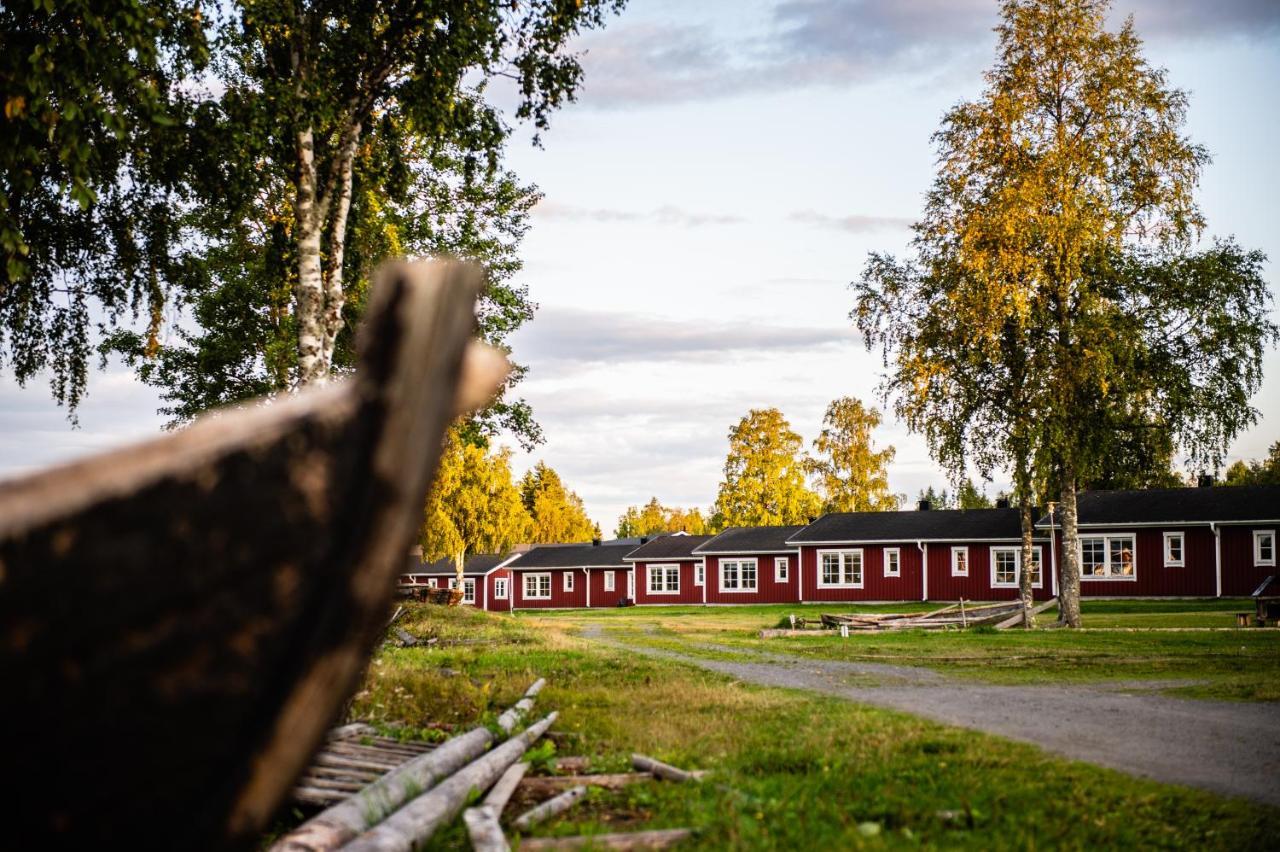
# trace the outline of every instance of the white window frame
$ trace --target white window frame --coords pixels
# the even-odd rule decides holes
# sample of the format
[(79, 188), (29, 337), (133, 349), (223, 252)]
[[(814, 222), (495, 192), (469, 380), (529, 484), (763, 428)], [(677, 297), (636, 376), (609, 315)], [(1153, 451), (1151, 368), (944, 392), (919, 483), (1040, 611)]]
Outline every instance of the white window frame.
[[(901, 575), (901, 552), (900, 548), (895, 547), (893, 548), (885, 548), (883, 552), (883, 573), (886, 578), (899, 578)], [(893, 566), (892, 571), (890, 568), (890, 556), (893, 556)]]
[(611, 570), (605, 572), (603, 578), (603, 590), (606, 592), (614, 592), (616, 589), (616, 572)]
[[(523, 599), (528, 600), (550, 600), (552, 596), (551, 589), (551, 572), (529, 572), (523, 574)], [(541, 590), (542, 582), (545, 578), (545, 593)]]
[[(759, 591), (759, 569), (758, 558), (745, 558), (719, 559), (719, 591), (723, 593), (754, 593)], [(751, 567), (751, 585), (746, 585), (744, 577), (744, 568)], [(728, 566), (733, 566), (732, 581), (729, 577), (726, 570)]]
[(508, 597), (508, 580), (505, 578), (495, 578), (494, 585), (494, 600), (506, 600)]
[[(1135, 582), (1138, 574), (1136, 543), (1136, 536), (1131, 533), (1080, 536), (1080, 558), (1081, 580), (1089, 582)], [(1104, 563), (1107, 572), (1102, 575), (1084, 574), (1084, 542), (1099, 540), (1103, 541)], [(1117, 573), (1112, 570), (1112, 542), (1127, 540), (1130, 544), (1130, 549), (1133, 571), (1129, 574)]]
[(789, 557), (783, 556), (775, 557), (775, 583), (789, 583), (789, 568), (790, 566)]
[[(951, 577), (970, 577), (970, 555), (968, 546), (953, 546), (951, 549)], [(963, 553), (964, 568), (962, 570), (958, 567), (959, 561), (957, 557)]]
[(700, 587), (705, 585), (705, 561), (700, 561), (695, 564), (695, 572), (694, 585)]
[(574, 591), (574, 574), (572, 570), (568, 570), (563, 573), (562, 587), (564, 592), (569, 593)]
[[(1276, 563), (1276, 530), (1253, 530), (1253, 546), (1254, 566), (1259, 567), (1274, 567)], [(1261, 554), (1263, 538), (1269, 538), (1270, 543), (1271, 555), (1270, 559), (1264, 559)]]
[[(1185, 567), (1186, 561), (1186, 544), (1185, 533), (1181, 531), (1163, 532), (1163, 554), (1165, 567)], [(1171, 544), (1175, 539), (1178, 543), (1179, 557), (1175, 559), (1171, 554)]]
[[(853, 549), (824, 549), (816, 551), (817, 588), (864, 588), (865, 566), (862, 548)], [(824, 557), (829, 554), (838, 556), (837, 573), (839, 580), (835, 582), (829, 582), (824, 579)], [(855, 576), (851, 566), (855, 555), (857, 564), (856, 579), (848, 579)]]
[(462, 602), (475, 605), (476, 600), (476, 582), (474, 578), (464, 578), (463, 583), (463, 595)]
[[(991, 588), (1020, 588), (1020, 578), (1022, 567), (1022, 545), (1013, 546), (1012, 545), (991, 546), (989, 560), (990, 584)], [(997, 553), (1012, 553), (1014, 560), (1014, 578), (1012, 582), (997, 581)], [(1043, 588), (1043, 561), (1039, 546), (1033, 546), (1033, 569), (1032, 588)]]
[[(646, 593), (650, 595), (678, 595), (680, 591), (680, 564), (652, 564), (646, 566)], [(675, 577), (675, 589), (668, 588), (668, 580), (673, 573)], [(658, 590), (654, 588), (654, 579), (661, 579)]]
[(437, 578), (430, 578), (428, 581), (430, 587), (434, 589), (438, 588), (437, 582)]

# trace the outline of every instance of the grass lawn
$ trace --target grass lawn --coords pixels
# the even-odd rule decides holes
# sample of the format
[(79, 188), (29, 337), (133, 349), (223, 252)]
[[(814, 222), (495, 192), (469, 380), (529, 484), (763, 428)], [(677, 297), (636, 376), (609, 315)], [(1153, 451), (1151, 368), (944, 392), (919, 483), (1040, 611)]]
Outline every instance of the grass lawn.
[[(1153, 680), (1186, 681), (1168, 686), (1170, 694), (1233, 700), (1280, 700), (1280, 630), (1166, 631), (1152, 628), (1218, 627), (1234, 624), (1233, 613), (1250, 609), (1252, 601), (1104, 601), (1084, 601), (1083, 610), (1085, 628), (1109, 628), (1099, 632), (974, 630), (941, 632), (913, 631), (852, 634), (847, 640), (825, 630), (806, 636), (759, 639), (759, 629), (781, 625), (789, 613), (815, 619), (819, 612), (912, 611), (936, 608), (935, 604), (811, 607), (780, 605), (712, 608), (682, 607), (532, 613), (517, 616), (540, 624), (581, 629), (592, 625), (617, 638), (690, 653), (719, 656), (729, 653), (770, 652), (842, 660), (924, 666), (956, 676), (996, 683), (1036, 683)], [(1048, 623), (1057, 617), (1052, 609), (1041, 618)]]
[[(751, 686), (676, 662), (646, 657), (590, 642), (576, 635), (583, 623), (643, 634), (673, 622), (689, 633), (749, 644), (752, 631), (776, 621), (785, 608), (697, 609), (698, 619), (674, 609), (506, 616), (417, 604), (400, 623), (413, 634), (486, 642), (433, 648), (383, 648), (351, 708), (351, 717), (406, 724), (411, 735), (441, 737), (440, 724), (462, 728), (508, 707), (537, 675), (550, 682), (538, 700), (538, 712), (560, 711), (555, 729), (565, 735), (558, 753), (589, 756), (595, 771), (622, 771), (634, 750), (689, 768), (711, 769), (712, 779), (741, 793), (729, 795), (714, 785), (641, 784), (613, 793), (595, 791), (570, 813), (535, 830), (539, 836), (689, 826), (701, 832), (689, 848), (795, 849), (906, 846), (998, 848), (1134, 846), (1261, 849), (1280, 834), (1280, 810), (1144, 780), (1048, 755), (1031, 746), (804, 692)], [(433, 848), (469, 848), (460, 824), (435, 838)], [(818, 639), (785, 643), (787, 652), (803, 652)], [(552, 753), (543, 747), (534, 765), (545, 766)], [(978, 636), (987, 644), (1004, 637)]]

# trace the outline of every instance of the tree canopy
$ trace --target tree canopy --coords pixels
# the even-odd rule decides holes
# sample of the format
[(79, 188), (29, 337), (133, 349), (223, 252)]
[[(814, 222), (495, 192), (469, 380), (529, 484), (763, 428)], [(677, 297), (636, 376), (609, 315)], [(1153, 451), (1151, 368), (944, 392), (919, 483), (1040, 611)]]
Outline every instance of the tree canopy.
[(697, 508), (687, 509), (663, 506), (657, 497), (653, 497), (649, 502), (642, 506), (630, 506), (619, 519), (615, 534), (620, 538), (625, 538), (683, 531), (691, 535), (700, 535), (706, 533), (707, 525), (701, 511)]
[(1248, 461), (1238, 460), (1226, 470), (1222, 483), (1224, 485), (1280, 485), (1280, 440), (1270, 446), (1268, 455), (1264, 459)]
[(832, 401), (826, 410), (822, 430), (813, 443), (814, 454), (807, 461), (809, 473), (816, 479), (817, 489), (823, 500), (822, 511), (827, 512), (845, 512), (894, 510), (899, 507), (899, 497), (890, 490), (888, 479), (888, 467), (897, 453), (891, 445), (878, 450), (871, 432), (882, 424), (881, 412), (873, 407), (865, 407), (861, 401), (851, 396)]
[(806, 463), (802, 452), (803, 441), (777, 408), (752, 409), (729, 433), (729, 447), (724, 467), (724, 475), (713, 509), (712, 528), (718, 530), (733, 526), (802, 524), (821, 512), (821, 500), (806, 484)]
[(588, 517), (582, 500), (577, 494), (565, 487), (558, 473), (543, 462), (539, 462), (522, 477), (519, 486), (523, 505), (531, 520), (530, 543), (565, 543), (586, 542), (601, 537), (600, 528)]

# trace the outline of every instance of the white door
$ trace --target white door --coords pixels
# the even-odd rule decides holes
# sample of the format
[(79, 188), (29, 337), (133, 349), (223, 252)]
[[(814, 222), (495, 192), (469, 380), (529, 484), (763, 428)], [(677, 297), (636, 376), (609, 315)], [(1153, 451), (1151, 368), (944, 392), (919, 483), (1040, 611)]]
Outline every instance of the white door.
[(635, 599), (635, 577), (634, 568), (627, 572), (627, 597), (633, 600)]

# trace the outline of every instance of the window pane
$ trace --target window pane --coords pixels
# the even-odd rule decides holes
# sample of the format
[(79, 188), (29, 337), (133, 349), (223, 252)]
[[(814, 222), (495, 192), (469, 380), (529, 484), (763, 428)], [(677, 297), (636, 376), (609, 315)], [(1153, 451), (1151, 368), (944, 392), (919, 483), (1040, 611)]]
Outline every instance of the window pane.
[(756, 578), (757, 567), (755, 563), (749, 562), (744, 562), (741, 569), (742, 581), (741, 586), (745, 589), (755, 589), (757, 585)]
[(851, 584), (857, 584), (861, 582), (862, 574), (861, 552), (850, 552), (845, 554), (845, 582)]
[(1110, 572), (1111, 576), (1133, 576), (1133, 540), (1128, 537), (1109, 538)]
[(1017, 555), (1015, 551), (1009, 550), (996, 550), (995, 555), (995, 580), (996, 584), (1016, 585), (1018, 581), (1017, 564)]
[(839, 582), (840, 566), (840, 555), (836, 553), (824, 553), (822, 557), (822, 575), (823, 583), (828, 584), (835, 584)]
[(1082, 565), (1082, 575), (1086, 576), (1101, 575), (1105, 573), (1106, 556), (1105, 547), (1105, 540), (1101, 538), (1082, 538), (1081, 543)]

